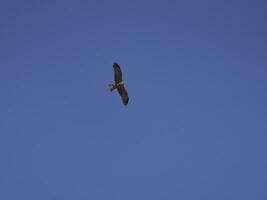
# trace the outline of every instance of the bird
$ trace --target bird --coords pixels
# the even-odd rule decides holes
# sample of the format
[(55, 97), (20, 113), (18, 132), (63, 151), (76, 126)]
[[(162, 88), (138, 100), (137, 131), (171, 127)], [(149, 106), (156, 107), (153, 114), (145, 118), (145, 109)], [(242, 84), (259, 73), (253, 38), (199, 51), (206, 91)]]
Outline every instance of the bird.
[(122, 101), (125, 106), (128, 104), (129, 99), (127, 91), (125, 88), (125, 85), (122, 79), (122, 72), (120, 67), (118, 63), (114, 62), (113, 64), (114, 72), (114, 78), (115, 84), (111, 84), (107, 85), (109, 86), (110, 93), (111, 92), (116, 89), (121, 97)]

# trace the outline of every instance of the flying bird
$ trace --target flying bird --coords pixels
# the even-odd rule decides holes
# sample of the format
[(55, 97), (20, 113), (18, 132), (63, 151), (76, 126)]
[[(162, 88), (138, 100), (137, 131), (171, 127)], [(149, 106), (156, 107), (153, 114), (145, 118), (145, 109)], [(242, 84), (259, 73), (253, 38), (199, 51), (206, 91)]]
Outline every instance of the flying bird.
[(125, 88), (124, 83), (122, 79), (122, 72), (120, 66), (116, 63), (113, 64), (114, 72), (114, 76), (115, 84), (109, 84), (109, 89), (111, 92), (115, 89), (117, 89), (118, 92), (121, 97), (122, 101), (124, 105), (127, 105), (129, 100), (128, 94)]

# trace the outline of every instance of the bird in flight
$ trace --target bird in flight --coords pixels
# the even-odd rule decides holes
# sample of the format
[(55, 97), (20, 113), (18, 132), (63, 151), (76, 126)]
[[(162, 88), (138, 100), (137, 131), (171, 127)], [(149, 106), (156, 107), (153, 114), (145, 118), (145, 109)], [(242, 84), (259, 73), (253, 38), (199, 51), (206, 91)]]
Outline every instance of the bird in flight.
[(109, 89), (111, 92), (115, 89), (117, 89), (118, 92), (121, 97), (123, 104), (126, 105), (128, 104), (129, 99), (127, 91), (126, 91), (124, 83), (122, 79), (122, 72), (120, 66), (116, 63), (113, 64), (114, 72), (114, 76), (115, 84), (109, 84)]

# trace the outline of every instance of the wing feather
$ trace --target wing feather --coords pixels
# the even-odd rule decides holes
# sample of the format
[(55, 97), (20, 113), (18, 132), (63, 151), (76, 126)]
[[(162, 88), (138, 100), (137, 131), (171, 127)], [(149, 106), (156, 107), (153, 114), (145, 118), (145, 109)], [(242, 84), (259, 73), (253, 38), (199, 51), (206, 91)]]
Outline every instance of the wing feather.
[(122, 82), (122, 72), (119, 65), (116, 63), (113, 64), (114, 72), (114, 79), (116, 84)]
[(122, 85), (117, 88), (122, 100), (123, 104), (126, 105), (128, 104), (129, 99), (127, 91), (123, 85)]

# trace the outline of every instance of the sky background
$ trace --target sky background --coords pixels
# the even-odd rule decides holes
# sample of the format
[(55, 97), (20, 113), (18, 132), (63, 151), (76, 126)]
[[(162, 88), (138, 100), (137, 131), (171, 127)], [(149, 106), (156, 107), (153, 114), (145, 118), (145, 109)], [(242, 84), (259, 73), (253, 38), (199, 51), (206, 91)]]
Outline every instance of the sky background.
[[(263, 0), (218, 1), (212, 0), (148, 1), (144, 0), (128, 1), (117, 0), (111, 1), (93, 0), (9, 1), (1, 0), (0, 6), (0, 200), (74, 200), (114, 200), (196, 200), (200, 199), (207, 200), (267, 200), (267, 30), (267, 3)], [(113, 82), (113, 62), (117, 62), (121, 65), (130, 99), (128, 106), (123, 105), (117, 93), (109, 93), (108, 84)]]

